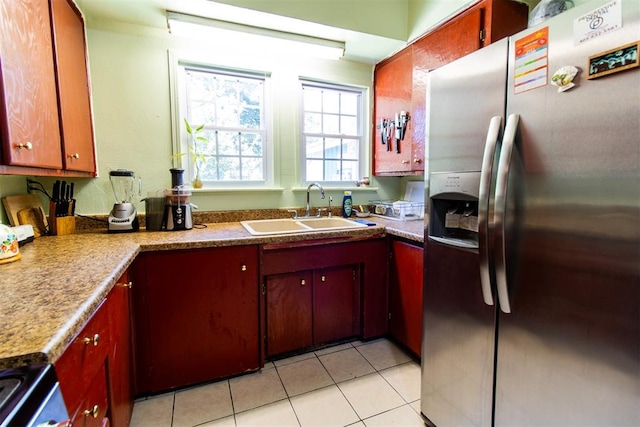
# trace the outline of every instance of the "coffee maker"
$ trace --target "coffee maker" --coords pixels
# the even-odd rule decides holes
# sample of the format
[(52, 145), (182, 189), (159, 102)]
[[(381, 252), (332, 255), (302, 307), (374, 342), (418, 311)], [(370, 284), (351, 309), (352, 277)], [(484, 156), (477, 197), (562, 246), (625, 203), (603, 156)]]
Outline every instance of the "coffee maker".
[(184, 169), (177, 168), (170, 169), (172, 177), (172, 188), (165, 191), (165, 210), (164, 223), (166, 231), (189, 230), (193, 228), (192, 213), (192, 204), (190, 203), (191, 191), (184, 184)]
[[(118, 169), (110, 172), (109, 176), (115, 199), (115, 203), (108, 217), (108, 232), (112, 233), (121, 232), (133, 232), (139, 230), (139, 223), (135, 206), (131, 203), (134, 193), (135, 181), (136, 181), (134, 172), (122, 169)], [(138, 192), (140, 192), (140, 180), (138, 180), (139, 187)]]

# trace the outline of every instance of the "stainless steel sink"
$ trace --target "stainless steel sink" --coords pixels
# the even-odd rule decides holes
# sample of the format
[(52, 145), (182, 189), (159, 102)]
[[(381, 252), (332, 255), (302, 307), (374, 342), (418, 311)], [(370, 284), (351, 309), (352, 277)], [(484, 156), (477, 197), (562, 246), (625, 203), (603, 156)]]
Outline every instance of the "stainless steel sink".
[(308, 232), (337, 230), (367, 227), (367, 225), (343, 218), (335, 217), (330, 218), (325, 217), (321, 218), (302, 218), (292, 219), (294, 218), (278, 219), (256, 220), (241, 221), (242, 226), (252, 235), (263, 235), (284, 234)]

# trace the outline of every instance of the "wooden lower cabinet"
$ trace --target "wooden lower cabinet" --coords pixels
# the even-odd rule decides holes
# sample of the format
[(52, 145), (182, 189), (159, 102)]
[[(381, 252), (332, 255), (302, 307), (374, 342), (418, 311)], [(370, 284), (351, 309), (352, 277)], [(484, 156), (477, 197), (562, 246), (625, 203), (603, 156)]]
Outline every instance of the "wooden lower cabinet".
[(112, 343), (108, 358), (110, 379), (109, 396), (110, 405), (109, 405), (111, 425), (115, 427), (128, 426), (133, 411), (134, 389), (134, 373), (133, 332), (131, 297), (133, 284), (127, 272), (118, 282), (111, 291), (107, 299), (109, 315), (109, 325)]
[(391, 254), (389, 286), (389, 334), (391, 338), (409, 350), (417, 357), (421, 357), (422, 333), (423, 297), (423, 248), (397, 239), (391, 239)]
[(360, 269), (358, 265), (322, 269), (314, 271), (313, 290), (313, 335), (315, 344), (323, 344), (358, 335), (360, 331), (360, 292), (361, 288)]
[(377, 238), (354, 241), (324, 240), (261, 245), (261, 268), (264, 302), (264, 357), (267, 358), (333, 342), (352, 337), (367, 339), (385, 335), (387, 331), (387, 276), (386, 239)]
[(260, 365), (259, 340), (259, 310), (258, 251), (255, 245), (142, 253), (136, 260), (134, 268), (134, 301), (137, 371), (137, 394), (146, 394), (172, 389), (258, 369)]
[[(77, 410), (71, 419), (73, 427), (99, 427), (104, 426), (108, 419), (105, 411), (108, 407), (107, 384), (107, 380), (105, 366), (102, 366), (89, 386), (87, 392)], [(114, 427), (117, 424), (113, 423)]]
[(266, 354), (269, 357), (313, 346), (320, 345), (359, 335), (360, 329), (360, 294), (359, 265), (353, 265), (269, 276), (265, 277), (266, 289), (266, 327), (267, 331)]
[(115, 427), (128, 427), (133, 406), (132, 382), (131, 323), (129, 300), (130, 283), (126, 272), (98, 307), (82, 329), (65, 350), (63, 354), (54, 364), (65, 403), (74, 426), (100, 426), (111, 425)]
[(103, 301), (96, 311), (73, 341), (69, 345), (58, 361), (54, 364), (66, 406), (74, 425), (99, 425), (98, 422), (107, 416), (108, 409), (107, 384), (106, 372), (107, 368), (107, 360), (111, 344), (108, 326), (108, 313), (106, 301)]
[(312, 284), (313, 276), (311, 270), (298, 273), (275, 275), (266, 277), (266, 321), (267, 329), (266, 352), (268, 356), (285, 353), (302, 348), (310, 347), (313, 343), (313, 299)]

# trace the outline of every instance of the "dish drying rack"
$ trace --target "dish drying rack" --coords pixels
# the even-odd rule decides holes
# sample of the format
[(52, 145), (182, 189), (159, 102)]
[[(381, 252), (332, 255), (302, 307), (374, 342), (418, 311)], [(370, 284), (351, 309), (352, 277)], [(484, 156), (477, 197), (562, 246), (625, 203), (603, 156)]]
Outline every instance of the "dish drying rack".
[(424, 202), (402, 201), (394, 201), (396, 202), (377, 200), (371, 200), (369, 209), (372, 215), (381, 217), (393, 220), (402, 221), (423, 220), (425, 211)]

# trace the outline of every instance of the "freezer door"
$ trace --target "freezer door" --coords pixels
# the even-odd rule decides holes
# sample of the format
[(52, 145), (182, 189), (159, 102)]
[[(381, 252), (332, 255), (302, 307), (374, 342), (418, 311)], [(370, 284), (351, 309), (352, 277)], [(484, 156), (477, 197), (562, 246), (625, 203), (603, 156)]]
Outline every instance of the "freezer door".
[(506, 65), (507, 39), (504, 39), (429, 73), (427, 85), (427, 112), (426, 139), (428, 158), (429, 173), (447, 172), (480, 171), (488, 127), (493, 116), (504, 116)]
[[(636, 0), (606, 0), (581, 5), (512, 38), (509, 57), (513, 62), (517, 41), (541, 28), (548, 27), (548, 79), (563, 66), (572, 65), (580, 69), (573, 88), (562, 93), (552, 84), (516, 94), (514, 64), (509, 64), (508, 114), (519, 114), (520, 121), (513, 166), (519, 169), (509, 180), (510, 197), (505, 222), (512, 226), (512, 233), (506, 235), (506, 260), (510, 314), (500, 312), (497, 353), (495, 426), (640, 426), (640, 84), (640, 68), (635, 68), (594, 79), (587, 79), (589, 57), (640, 40), (640, 3)], [(574, 20), (606, 4), (610, 5), (596, 13), (622, 8), (622, 28), (574, 45)]]
[[(489, 295), (483, 295), (478, 250), (439, 243), (430, 238), (426, 240), (423, 324), (421, 410), (423, 416), (436, 426), (492, 426), (495, 313), (491, 285), (486, 285)], [(455, 172), (459, 175), (480, 175), (487, 136), (493, 123), (499, 126), (504, 113), (506, 93), (506, 74), (507, 41), (503, 40), (430, 73), (428, 100), (429, 122), (427, 127), (429, 160), (428, 167), (429, 177), (442, 172)], [(433, 189), (440, 201), (454, 197), (460, 186), (454, 184), (450, 191), (445, 188)], [(476, 183), (476, 198), (479, 189)], [(493, 203), (489, 199), (484, 205)]]

